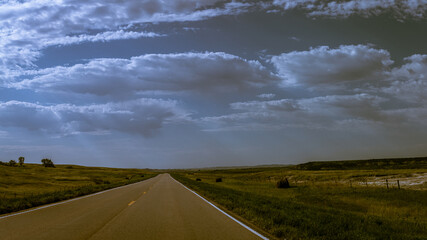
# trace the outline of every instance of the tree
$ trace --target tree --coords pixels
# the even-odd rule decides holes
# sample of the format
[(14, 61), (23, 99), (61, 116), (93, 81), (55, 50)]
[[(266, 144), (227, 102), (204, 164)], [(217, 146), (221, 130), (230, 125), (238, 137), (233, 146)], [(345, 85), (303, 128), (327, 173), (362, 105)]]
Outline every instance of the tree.
[(9, 162), (9, 166), (15, 167), (16, 165), (17, 167), (17, 162), (14, 160), (10, 160)]
[(43, 166), (46, 167), (52, 167), (54, 168), (55, 166), (51, 159), (45, 158), (41, 160)]
[(21, 167), (24, 165), (25, 158), (21, 156), (21, 157), (18, 158), (19, 164)]

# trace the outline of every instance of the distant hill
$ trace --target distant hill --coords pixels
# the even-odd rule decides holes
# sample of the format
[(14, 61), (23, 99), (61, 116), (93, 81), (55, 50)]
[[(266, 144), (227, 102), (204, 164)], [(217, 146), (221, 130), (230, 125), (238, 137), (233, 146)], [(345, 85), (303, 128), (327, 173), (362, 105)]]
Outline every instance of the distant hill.
[(376, 169), (427, 169), (427, 157), (417, 157), (413, 158), (393, 158), (381, 159), (359, 160), (331, 161), (326, 161), (310, 162), (297, 165), (291, 168), (294, 168), (300, 170), (352, 170), (359, 169), (363, 170)]

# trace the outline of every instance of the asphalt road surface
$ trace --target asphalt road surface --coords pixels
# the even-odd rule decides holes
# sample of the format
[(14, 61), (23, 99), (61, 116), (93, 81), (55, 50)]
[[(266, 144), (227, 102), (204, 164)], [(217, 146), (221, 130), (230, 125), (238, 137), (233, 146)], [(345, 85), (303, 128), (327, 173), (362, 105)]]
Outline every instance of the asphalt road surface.
[(20, 214), (7, 216), (0, 216), (0, 239), (59, 240), (73, 240), (88, 239), (95, 240), (160, 239), (200, 239), (204, 240), (213, 239), (217, 240), (237, 239), (248, 240), (261, 238), (218, 210), (176, 181), (169, 174), (164, 174), (141, 182), (104, 192), (42, 208)]

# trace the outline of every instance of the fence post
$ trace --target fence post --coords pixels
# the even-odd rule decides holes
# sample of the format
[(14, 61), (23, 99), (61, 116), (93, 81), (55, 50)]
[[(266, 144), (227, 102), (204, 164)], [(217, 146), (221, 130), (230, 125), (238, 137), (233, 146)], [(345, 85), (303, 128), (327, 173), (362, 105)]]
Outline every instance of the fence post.
[(388, 190), (389, 188), (388, 179), (386, 179), (386, 184)]
[(400, 181), (398, 180), (397, 179), (398, 189), (400, 189)]

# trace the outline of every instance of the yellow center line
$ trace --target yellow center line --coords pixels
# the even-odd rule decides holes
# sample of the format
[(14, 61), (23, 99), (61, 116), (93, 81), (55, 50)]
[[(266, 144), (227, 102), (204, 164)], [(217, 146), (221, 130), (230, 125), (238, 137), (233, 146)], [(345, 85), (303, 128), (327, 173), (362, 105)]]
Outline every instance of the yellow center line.
[(127, 205), (130, 206), (136, 202), (134, 201), (132, 201)]

